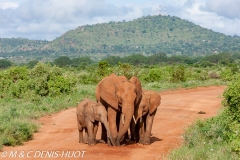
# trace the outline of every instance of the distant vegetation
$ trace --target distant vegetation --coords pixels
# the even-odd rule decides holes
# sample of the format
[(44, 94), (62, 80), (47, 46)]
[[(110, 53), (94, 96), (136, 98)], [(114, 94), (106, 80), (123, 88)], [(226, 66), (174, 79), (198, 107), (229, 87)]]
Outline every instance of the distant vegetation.
[(86, 56), (91, 58), (92, 60), (97, 61), (110, 56), (115, 56), (124, 57), (133, 54), (151, 55), (161, 53), (165, 53), (168, 55), (194, 55), (196, 56), (207, 55), (215, 53), (228, 52), (234, 53), (240, 51), (240, 37), (236, 36), (227, 36), (199, 26), (177, 17), (165, 16), (147, 16), (128, 22), (113, 22), (91, 25), (85, 25), (69, 31), (52, 41), (35, 41), (19, 38), (12, 38), (8, 39), (4, 38), (0, 38), (0, 57), (6, 58), (10, 58), (16, 63), (27, 62), (31, 60), (48, 61), (52, 61), (60, 56), (67, 56), (71, 58), (74, 58)]
[[(89, 66), (95, 66), (99, 63), (103, 63), (103, 62), (107, 64), (107, 66), (122, 64), (126, 63), (131, 65), (148, 67), (154, 65), (180, 64), (189, 65), (196, 67), (205, 67), (203, 68), (215, 66), (218, 64), (224, 65), (228, 65), (234, 73), (238, 70), (237, 66), (240, 61), (240, 53), (235, 53), (221, 52), (223, 53), (214, 54), (203, 56), (196, 56), (178, 55), (168, 56), (164, 53), (160, 53), (148, 56), (146, 56), (139, 54), (134, 54), (124, 57), (114, 56), (110, 56), (101, 60), (97, 62), (90, 59), (90, 57), (84, 57), (74, 58), (70, 59), (69, 57), (65, 56), (61, 56), (56, 59), (52, 62), (47, 62), (53, 65), (63, 68), (70, 67), (81, 69), (85, 69)], [(0, 61), (0, 69), (9, 68), (7, 67), (18, 65), (8, 60), (2, 59)], [(27, 63), (23, 63), (19, 65), (23, 65), (28, 66), (28, 68), (32, 68), (40, 61), (36, 60), (32, 60)]]
[(231, 37), (203, 28), (185, 20), (183, 20), (177, 17), (163, 16), (147, 16), (128, 22), (112, 22), (100, 24), (80, 26), (76, 29), (69, 31), (60, 37), (49, 43), (48, 48), (62, 53), (71, 51), (71, 53), (82, 54), (122, 54), (126, 55), (135, 53), (144, 54), (155, 54), (160, 52), (164, 52), (168, 54), (174, 54), (197, 55), (210, 54), (216, 52), (223, 52), (236, 51), (240, 49), (239, 42), (240, 42), (240, 38)]

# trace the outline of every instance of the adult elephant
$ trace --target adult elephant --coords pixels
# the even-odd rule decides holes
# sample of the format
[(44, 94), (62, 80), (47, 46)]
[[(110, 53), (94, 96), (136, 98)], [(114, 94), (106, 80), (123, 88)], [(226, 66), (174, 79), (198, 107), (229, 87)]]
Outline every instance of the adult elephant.
[(152, 128), (154, 117), (156, 113), (157, 109), (161, 102), (161, 96), (157, 93), (154, 91), (143, 91), (141, 100), (139, 102), (135, 107), (134, 114), (135, 119), (137, 122), (137, 124), (132, 120), (130, 129), (131, 133), (131, 140), (136, 140), (137, 143), (144, 144), (150, 144), (150, 136)]
[[(120, 146), (120, 142), (130, 126), (130, 123), (133, 116), (134, 111), (134, 107), (141, 97), (142, 93), (142, 89), (141, 84), (137, 77), (133, 76), (130, 80), (132, 81), (130, 81), (124, 76), (117, 76), (114, 74), (112, 74), (102, 79), (98, 84), (96, 88), (96, 97), (97, 101), (102, 103), (106, 108), (108, 113), (108, 118), (110, 130), (111, 135), (113, 140), (112, 145), (117, 146), (115, 145)], [(107, 136), (106, 131), (103, 125), (102, 126), (102, 135), (101, 139), (105, 141), (106, 143), (107, 139)], [(119, 118), (117, 118), (117, 114), (118, 115), (122, 116), (120, 122), (118, 122)]]

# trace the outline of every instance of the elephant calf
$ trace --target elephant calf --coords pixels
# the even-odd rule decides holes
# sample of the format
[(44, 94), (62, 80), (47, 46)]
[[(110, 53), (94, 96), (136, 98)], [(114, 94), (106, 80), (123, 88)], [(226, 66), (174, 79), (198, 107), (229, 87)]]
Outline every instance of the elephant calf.
[(135, 120), (135, 124), (133, 120), (132, 119), (131, 125), (131, 129), (130, 127), (131, 133), (131, 140), (137, 139), (135, 141), (141, 144), (150, 144), (150, 136), (152, 128), (154, 116), (155, 116), (157, 109), (161, 102), (161, 96), (157, 93), (154, 91), (143, 91), (142, 96), (142, 98), (139, 104), (135, 106), (134, 114)]
[[(76, 109), (77, 121), (78, 128), (79, 132), (79, 143), (87, 143), (90, 145), (95, 145), (96, 143), (96, 136), (99, 120), (104, 125), (108, 133), (111, 142), (112, 140), (112, 138), (110, 134), (109, 127), (107, 119), (107, 112), (105, 108), (100, 102), (98, 103), (94, 101), (87, 99), (85, 99), (79, 103)], [(85, 129), (85, 137), (83, 137), (83, 132)]]

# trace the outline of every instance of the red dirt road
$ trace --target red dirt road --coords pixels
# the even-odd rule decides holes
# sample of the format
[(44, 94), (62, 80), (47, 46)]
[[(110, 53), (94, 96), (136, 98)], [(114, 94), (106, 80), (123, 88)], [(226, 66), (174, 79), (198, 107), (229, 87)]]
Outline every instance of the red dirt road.
[[(152, 132), (151, 145), (146, 145), (128, 144), (127, 146), (115, 147), (110, 147), (105, 144), (98, 144), (94, 146), (89, 146), (86, 144), (78, 144), (78, 132), (76, 122), (75, 108), (71, 108), (52, 115), (41, 118), (40, 121), (43, 124), (39, 132), (35, 134), (33, 140), (26, 142), (23, 146), (11, 147), (4, 147), (2, 152), (0, 152), (0, 159), (55, 159), (83, 159), (96, 160), (94, 159), (103, 160), (147, 160), (145, 159), (152, 160), (163, 159), (170, 150), (179, 146), (182, 141), (181, 135), (186, 127), (199, 118), (208, 118), (216, 115), (218, 110), (221, 106), (221, 101), (220, 97), (226, 87), (222, 86), (212, 87), (204, 87), (193, 89), (160, 92), (162, 99), (161, 105), (159, 107), (155, 117)], [(199, 110), (207, 113), (205, 114), (198, 114)], [(97, 139), (100, 139), (100, 132), (98, 132)], [(7, 156), (5, 158), (1, 157), (3, 153)], [(78, 151), (86, 151), (84, 154)], [(100, 126), (98, 131), (101, 131)]]

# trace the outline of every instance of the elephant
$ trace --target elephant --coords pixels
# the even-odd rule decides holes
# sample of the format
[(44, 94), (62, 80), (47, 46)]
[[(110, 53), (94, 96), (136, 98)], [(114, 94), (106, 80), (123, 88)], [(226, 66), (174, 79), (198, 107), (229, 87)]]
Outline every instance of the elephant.
[[(98, 103), (94, 101), (87, 99), (85, 99), (79, 103), (76, 109), (77, 121), (78, 128), (79, 134), (79, 143), (87, 143), (90, 145), (95, 145), (96, 143), (96, 135), (99, 121), (104, 125), (108, 133), (110, 140), (111, 141), (112, 141), (112, 137), (111, 136), (107, 119), (107, 112), (105, 108), (100, 102)], [(85, 137), (83, 137), (83, 132), (85, 129)]]
[(161, 96), (157, 93), (154, 91), (149, 91), (143, 91), (141, 100), (140, 101), (135, 107), (134, 116), (137, 123), (132, 121), (131, 124), (130, 128), (131, 134), (131, 139), (133, 142), (135, 137), (137, 143), (146, 145), (150, 144), (150, 136), (152, 128), (154, 117), (156, 113), (157, 109), (161, 102)]
[[(142, 90), (141, 83), (137, 77), (133, 76), (130, 80), (130, 81), (124, 76), (118, 76), (113, 73), (112, 74), (103, 78), (98, 84), (96, 88), (96, 96), (97, 102), (101, 102), (106, 108), (108, 113), (108, 118), (110, 130), (111, 135), (113, 140), (112, 145), (115, 146), (120, 146), (120, 143), (123, 138), (124, 135), (127, 131), (130, 126), (130, 123), (134, 113), (134, 107), (136, 104), (140, 99), (142, 94)], [(106, 137), (106, 132), (103, 126), (102, 128), (102, 135), (101, 137), (102, 141), (106, 142), (107, 138)]]

